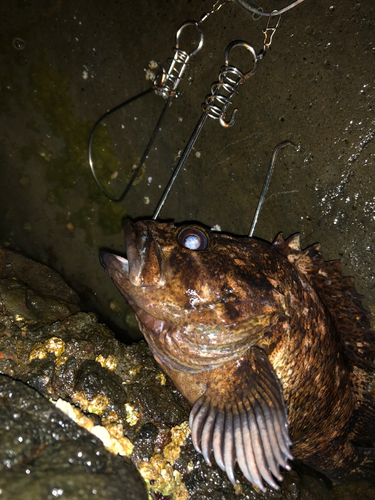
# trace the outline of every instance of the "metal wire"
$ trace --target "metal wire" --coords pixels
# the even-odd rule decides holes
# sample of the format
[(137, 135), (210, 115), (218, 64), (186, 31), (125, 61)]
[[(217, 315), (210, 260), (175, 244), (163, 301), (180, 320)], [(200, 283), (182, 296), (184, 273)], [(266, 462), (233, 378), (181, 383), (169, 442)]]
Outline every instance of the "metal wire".
[[(92, 129), (89, 137), (88, 146), (88, 160), (90, 169), (94, 179), (97, 185), (103, 194), (110, 200), (114, 202), (118, 202), (121, 201), (127, 192), (130, 182), (123, 192), (119, 198), (115, 198), (108, 194), (101, 184), (97, 177), (93, 159), (92, 156), (92, 143), (95, 131), (98, 125), (107, 117), (111, 114), (120, 109), (143, 97), (152, 91), (153, 87), (148, 89), (120, 104), (111, 109), (105, 113), (97, 120)], [(146, 157), (151, 146), (152, 142), (150, 141), (143, 155), (141, 160), (140, 165), (142, 165), (145, 157)], [(138, 166), (132, 177), (133, 182), (139, 170), (139, 166)]]
[[(203, 106), (203, 112), (176, 167), (159, 203), (152, 218), (155, 220), (158, 216), (168, 196), (173, 185), (193, 147), (206, 121), (209, 116), (214, 119), (219, 119), (220, 123), (223, 127), (231, 127), (234, 123), (237, 112), (235, 108), (229, 121), (226, 120), (226, 114), (228, 107), (232, 104), (231, 100), (234, 95), (238, 93), (238, 87), (256, 72), (258, 61), (257, 55), (254, 48), (246, 42), (240, 41), (235, 41), (228, 45), (225, 54), (225, 64), (220, 71), (219, 76), (219, 81), (211, 85), (211, 95), (208, 96)], [(252, 54), (253, 60), (253, 67), (245, 73), (238, 68), (229, 64), (229, 59), (231, 51), (239, 46), (246, 49)], [(229, 77), (234, 74), (235, 79)], [(224, 89), (225, 93), (221, 93)]]
[(298, 148), (293, 142), (289, 141), (285, 141), (280, 143), (275, 147), (273, 151), (271, 160), (261, 194), (257, 207), (249, 234), (249, 237), (252, 237), (258, 220), (259, 214), (265, 199), (266, 194), (268, 190), (276, 159), (279, 151), (288, 145), (292, 146), (296, 151)]
[[(175, 41), (174, 56), (167, 71), (159, 64), (162, 71), (161, 75), (156, 78), (152, 87), (116, 106), (105, 113), (97, 120), (90, 134), (88, 144), (88, 161), (91, 172), (96, 183), (100, 190), (110, 201), (119, 202), (123, 200), (129, 191), (148, 155), (152, 145), (161, 127), (161, 124), (171, 103), (172, 97), (177, 97), (177, 89), (187, 67), (190, 58), (198, 52), (202, 47), (204, 42), (204, 38), (202, 29), (198, 23), (194, 21), (187, 21), (180, 27), (176, 33)], [(111, 195), (104, 189), (97, 176), (92, 154), (92, 144), (95, 131), (100, 123), (111, 114), (139, 99), (154, 90), (159, 95), (163, 97), (166, 101), (139, 163), (132, 176), (119, 197), (115, 197)], [(199, 41), (196, 47), (190, 53), (180, 49), (180, 37), (184, 29), (190, 26), (194, 26), (199, 31)]]
[(260, 16), (264, 16), (271, 17), (280, 15), (284, 13), (293, 8), (305, 0), (297, 0), (283, 8), (278, 10), (276, 9), (271, 12), (265, 12), (258, 6), (254, 7), (255, 3), (249, 0), (233, 0), (236, 4), (245, 10), (252, 13)]

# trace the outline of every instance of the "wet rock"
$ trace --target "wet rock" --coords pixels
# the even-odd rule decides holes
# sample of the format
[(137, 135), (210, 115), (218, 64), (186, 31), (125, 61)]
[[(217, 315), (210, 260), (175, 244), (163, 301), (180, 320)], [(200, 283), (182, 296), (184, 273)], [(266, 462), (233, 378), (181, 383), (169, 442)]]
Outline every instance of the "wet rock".
[[(300, 494), (298, 498), (301, 500), (316, 500), (314, 499), (326, 500), (330, 500), (331, 488), (332, 484), (325, 476), (297, 461), (294, 465), (295, 470), (298, 474), (299, 478), (299, 486)], [(294, 498), (293, 496), (288, 498)]]
[(75, 423), (35, 390), (18, 381), (13, 380), (5, 376), (0, 376), (0, 406), (2, 418), (2, 424), (0, 432), (0, 489), (2, 497), (8, 500), (30, 500), (59, 497), (83, 500), (87, 498), (106, 499), (110, 498), (132, 500), (147, 499), (146, 489), (134, 466), (128, 461), (105, 450), (100, 440)]
[[(0, 283), (2, 298), (10, 312), (15, 306), (19, 315), (22, 309), (28, 319), (51, 321), (64, 318), (80, 310), (80, 301), (77, 295), (64, 281), (58, 274), (46, 266), (30, 260), (15, 252), (0, 247)], [(25, 293), (25, 300), (23, 304), (23, 293)]]
[(358, 498), (358, 499), (375, 500), (375, 493), (373, 484), (365, 481), (357, 482), (350, 483), (346, 485), (342, 485), (334, 487), (330, 500), (352, 500)]
[[(146, 498), (138, 472), (131, 467), (129, 458), (140, 472), (153, 500), (254, 500), (258, 499), (289, 500), (325, 500), (371, 498), (374, 488), (363, 482), (333, 488), (319, 473), (297, 464), (295, 470), (285, 473), (279, 491), (268, 490), (265, 495), (257, 491), (236, 471), (237, 483), (235, 489), (224, 474), (216, 465), (209, 467), (193, 447), (188, 426), (189, 407), (155, 362), (144, 341), (128, 346), (117, 341), (114, 335), (105, 325), (99, 324), (94, 314), (80, 312), (78, 299), (57, 274), (14, 253), (0, 250), (0, 366), (6, 397), (0, 396), (1, 411), (9, 413), (8, 423), (2, 425), (0, 432), (0, 454), (3, 471), (0, 475), (0, 490), (6, 491), (9, 499), (56, 498), (64, 489), (64, 499), (84, 498), (96, 491), (95, 498), (132, 498), (133, 492), (140, 492), (134, 499)], [(48, 400), (51, 400), (70, 417), (64, 415)], [(9, 398), (9, 386), (14, 393), (20, 396)]]

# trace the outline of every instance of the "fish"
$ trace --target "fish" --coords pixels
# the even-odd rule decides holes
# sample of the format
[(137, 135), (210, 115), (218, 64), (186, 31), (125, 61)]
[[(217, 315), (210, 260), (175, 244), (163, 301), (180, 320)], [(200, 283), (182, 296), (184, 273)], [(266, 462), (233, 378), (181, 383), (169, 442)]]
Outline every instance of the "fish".
[(280, 232), (272, 243), (255, 238), (236, 236), (209, 230), (202, 225), (146, 220), (135, 222), (123, 221), (127, 258), (108, 252), (101, 252), (100, 261), (106, 272), (134, 311), (141, 330), (157, 362), (191, 406), (190, 423), (194, 448), (212, 465), (212, 456), (234, 486), (236, 463), (249, 482), (264, 492), (267, 486), (277, 490), (283, 477), (280, 471), (291, 469), (291, 460), (296, 459), (319, 471), (336, 483), (375, 473), (375, 449), (368, 445), (375, 436), (375, 403), (369, 391), (375, 353), (375, 333), (370, 329), (369, 314), (361, 306), (362, 297), (355, 291), (353, 278), (343, 276), (339, 261), (324, 261), (318, 243), (301, 251), (299, 234), (293, 235), (285, 240)]

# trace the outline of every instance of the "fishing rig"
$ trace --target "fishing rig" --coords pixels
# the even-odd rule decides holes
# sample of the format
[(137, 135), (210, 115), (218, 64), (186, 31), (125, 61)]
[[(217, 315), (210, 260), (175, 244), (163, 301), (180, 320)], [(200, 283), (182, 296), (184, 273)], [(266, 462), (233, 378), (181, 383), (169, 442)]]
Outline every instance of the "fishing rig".
[[(213, 5), (210, 11), (204, 14), (199, 21), (187, 21), (180, 26), (175, 35), (174, 55), (167, 70), (159, 63), (160, 72), (155, 78), (151, 87), (107, 111), (97, 120), (90, 134), (88, 145), (88, 160), (91, 172), (98, 187), (105, 196), (112, 202), (121, 202), (126, 196), (137, 177), (148, 156), (157, 135), (161, 129), (161, 125), (174, 98), (179, 96), (178, 87), (193, 56), (201, 50), (204, 44), (204, 37), (202, 25), (209, 17), (231, 1), (252, 15), (253, 19), (267, 17), (267, 24), (264, 30), (263, 48), (257, 53), (252, 45), (242, 40), (233, 41), (227, 46), (224, 56), (224, 64), (219, 71), (217, 81), (211, 84), (209, 93), (202, 106), (203, 111), (177, 164), (158, 204), (152, 218), (157, 219), (174, 183), (187, 159), (208, 117), (219, 121), (220, 125), (226, 128), (232, 127), (236, 119), (238, 109), (234, 109), (230, 117), (228, 117), (228, 109), (232, 104), (232, 100), (246, 80), (255, 75), (259, 63), (265, 56), (272, 43), (274, 35), (280, 24), (281, 15), (305, 0), (297, 0), (278, 10), (266, 12), (252, 0), (217, 0)], [(130, 179), (119, 197), (114, 197), (104, 187), (98, 177), (92, 151), (93, 138), (98, 127), (110, 115), (153, 92), (157, 95), (162, 97), (165, 102), (159, 117), (139, 162), (136, 166)], [(288, 140), (277, 145), (274, 149), (265, 182), (254, 217), (249, 236), (253, 234), (270, 181), (278, 151), (288, 145), (298, 148)], [(185, 30), (195, 28), (198, 39), (193, 49), (189, 52), (180, 47), (182, 34)], [(245, 70), (231, 63), (231, 56), (234, 50), (238, 51), (239, 49), (247, 51), (250, 59), (249, 67)]]

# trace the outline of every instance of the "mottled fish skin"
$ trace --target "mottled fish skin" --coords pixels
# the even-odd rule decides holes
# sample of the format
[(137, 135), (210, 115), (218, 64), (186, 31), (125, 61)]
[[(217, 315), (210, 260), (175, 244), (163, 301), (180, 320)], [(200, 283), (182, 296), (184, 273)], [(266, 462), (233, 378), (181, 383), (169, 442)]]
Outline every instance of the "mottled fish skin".
[[(365, 421), (375, 421), (374, 403), (363, 388), (368, 379), (368, 352), (374, 351), (374, 334), (370, 331), (354, 290), (343, 277), (336, 264), (325, 263), (315, 246), (302, 252), (297, 237), (284, 241), (280, 235), (272, 245), (254, 238), (236, 237), (209, 231), (198, 225), (179, 227), (171, 223), (124, 221), (127, 259), (103, 252), (100, 259), (107, 273), (134, 310), (141, 329), (157, 361), (192, 407), (190, 422), (194, 446), (210, 465), (212, 456), (234, 485), (236, 461), (247, 479), (264, 492), (266, 484), (277, 490), (281, 478), (280, 467), (290, 469), (288, 461), (295, 457), (338, 481), (350, 476), (352, 469), (358, 470), (361, 461), (369, 463), (374, 459), (369, 453), (363, 455), (350, 441), (361, 435), (363, 424), (357, 410), (363, 408)], [(362, 332), (352, 333), (349, 325), (341, 336), (337, 328), (342, 316), (340, 311), (341, 303), (352, 308), (351, 322), (362, 320)], [(367, 352), (352, 351), (346, 346), (362, 337)], [(332, 279), (336, 287), (334, 299), (325, 291)], [(368, 427), (368, 436), (375, 436), (375, 422)]]

